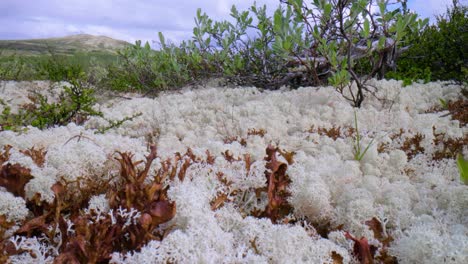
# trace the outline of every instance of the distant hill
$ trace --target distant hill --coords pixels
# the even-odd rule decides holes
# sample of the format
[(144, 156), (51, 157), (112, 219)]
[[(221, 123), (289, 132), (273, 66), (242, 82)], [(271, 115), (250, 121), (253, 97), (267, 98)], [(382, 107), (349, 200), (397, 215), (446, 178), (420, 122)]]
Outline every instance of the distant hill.
[(57, 38), (36, 39), (20, 40), (0, 40), (0, 55), (8, 55), (12, 54), (25, 55), (36, 55), (49, 54), (51, 50), (56, 54), (72, 54), (79, 52), (89, 53), (91, 52), (115, 54), (118, 49), (121, 49), (132, 44), (121, 40), (117, 40), (106, 36), (97, 36), (86, 34), (79, 34)]

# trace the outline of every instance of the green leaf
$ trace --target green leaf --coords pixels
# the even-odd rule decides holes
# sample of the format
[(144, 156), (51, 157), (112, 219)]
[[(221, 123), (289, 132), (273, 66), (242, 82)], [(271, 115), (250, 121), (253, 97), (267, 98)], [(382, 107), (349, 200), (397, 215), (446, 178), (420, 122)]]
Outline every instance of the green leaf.
[(448, 109), (448, 105), (446, 101), (447, 100), (445, 100), (441, 98), (439, 98), (439, 101), (444, 109)]
[(328, 3), (326, 3), (324, 7), (324, 16), (328, 18), (330, 16), (332, 9), (332, 5)]
[(370, 32), (370, 23), (368, 19), (367, 18), (364, 22), (363, 26), (364, 26), (363, 31), (363, 35), (366, 39), (369, 36)]
[(292, 42), (290, 38), (286, 38), (283, 42), (282, 45), (284, 49), (284, 50), (289, 51), (291, 50), (292, 46)]
[(205, 41), (205, 46), (208, 47), (210, 46), (211, 42), (211, 37), (208, 37)]
[(280, 9), (279, 9), (275, 11), (274, 16), (274, 28), (275, 32), (280, 33), (281, 33), (282, 25), (282, 13)]
[(231, 10), (230, 16), (234, 18), (237, 18), (239, 15), (238, 11), (235, 5), (232, 5), (231, 9), (230, 12)]
[(462, 154), (458, 154), (457, 157), (457, 165), (460, 172), (460, 178), (462, 182), (466, 185), (468, 185), (468, 161), (464, 160), (463, 156)]
[(429, 18), (425, 18), (424, 20), (420, 21), (420, 26), (421, 28), (425, 27), (428, 23), (429, 22)]
[(195, 27), (194, 29), (193, 27), (193, 33), (194, 37), (199, 37), (200, 36), (200, 32), (199, 28)]
[(379, 39), (378, 46), (379, 49), (383, 49), (385, 48), (386, 38), (387, 37), (383, 36)]
[(378, 4), (380, 11), (381, 16), (383, 17), (385, 13), (386, 9), (386, 1), (384, 0), (382, 0), (378, 2)]
[(158, 32), (159, 40), (162, 47), (164, 48), (166, 47), (165, 40), (164, 36), (162, 32)]

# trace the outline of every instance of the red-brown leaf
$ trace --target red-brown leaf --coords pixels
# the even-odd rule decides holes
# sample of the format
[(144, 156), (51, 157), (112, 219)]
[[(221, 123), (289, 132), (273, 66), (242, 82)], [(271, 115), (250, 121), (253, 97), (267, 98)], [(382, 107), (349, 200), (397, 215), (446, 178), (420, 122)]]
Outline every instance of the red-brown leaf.
[(53, 263), (56, 264), (80, 264), (80, 262), (73, 252), (65, 252), (60, 254), (55, 258)]
[(159, 201), (151, 203), (150, 210), (149, 212), (153, 219), (153, 225), (156, 226), (162, 223), (164, 223), (170, 220), (175, 216), (176, 210), (176, 206), (175, 202), (163, 201)]
[(23, 167), (17, 163), (13, 165), (9, 163), (1, 167), (0, 172), (0, 186), (5, 187), (8, 191), (12, 193), (16, 196), (19, 196), (25, 198), (25, 193), (24, 186), (34, 177), (30, 174), (31, 170)]
[(48, 225), (46, 223), (46, 219), (48, 216), (48, 214), (45, 214), (38, 217), (36, 217), (28, 221), (23, 225), (16, 231), (17, 234), (21, 234), (25, 233), (29, 235), (33, 232), (37, 230), (41, 231), (41, 232), (45, 233), (49, 230), (47, 229)]
[(9, 152), (12, 147), (13, 146), (7, 145), (5, 146), (4, 147), (4, 152), (2, 153), (0, 153), (0, 166), (4, 163), (9, 160), (10, 154)]
[(216, 210), (222, 206), (223, 206), (228, 197), (226, 194), (222, 193), (221, 192), (211, 203), (211, 210), (215, 211)]
[(368, 241), (365, 237), (360, 238), (362, 239), (357, 239), (351, 235), (347, 232), (345, 234), (345, 238), (353, 240), (355, 242), (354, 247), (354, 253), (358, 258), (359, 259), (361, 264), (372, 264), (375, 262), (374, 261)]
[(21, 150), (20, 152), (30, 157), (34, 162), (34, 163), (40, 167), (44, 167), (43, 166), (45, 162), (45, 159), (47, 152), (42, 148), (36, 150), (33, 146), (32, 148), (25, 150)]
[(332, 255), (331, 255), (333, 262), (333, 264), (343, 264), (343, 257), (334, 251), (332, 251)]

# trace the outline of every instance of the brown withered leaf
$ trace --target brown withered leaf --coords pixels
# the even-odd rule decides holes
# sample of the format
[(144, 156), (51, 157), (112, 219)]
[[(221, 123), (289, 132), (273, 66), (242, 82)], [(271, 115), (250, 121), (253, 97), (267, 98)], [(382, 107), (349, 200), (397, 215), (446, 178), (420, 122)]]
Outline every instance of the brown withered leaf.
[(219, 181), (226, 186), (228, 186), (232, 185), (232, 181), (229, 181), (225, 176), (223, 172), (220, 171), (216, 173), (216, 175)]
[(53, 184), (51, 188), (52, 192), (53, 191), (55, 195), (55, 197), (61, 196), (66, 190), (66, 187), (64, 185), (59, 182), (58, 182), (54, 184)]
[[(452, 120), (458, 120), (460, 123), (460, 127), (462, 127), (468, 124), (468, 100), (465, 99), (461, 97), (457, 100), (449, 100), (447, 103), (446, 108), (442, 107), (440, 104), (436, 106), (434, 106), (424, 112), (427, 113), (432, 113), (449, 110), (449, 114), (445, 114), (440, 117), (442, 117), (449, 116), (450, 114)], [(468, 91), (466, 90), (462, 90), (462, 93)]]
[(15, 247), (11, 247), (11, 243), (9, 240), (3, 239), (5, 236), (5, 231), (6, 231), (15, 225), (15, 223), (13, 222), (8, 221), (5, 215), (0, 215), (0, 263), (7, 263), (7, 259), (8, 260), (10, 255), (16, 254), (16, 249)]
[[(140, 230), (134, 230), (129, 234), (133, 244), (137, 246), (147, 237), (151, 235), (152, 230), (162, 223), (169, 221), (175, 216), (176, 210), (176, 206), (175, 202), (169, 202), (167, 198), (167, 193), (168, 187), (164, 188), (162, 181), (168, 177), (171, 181), (177, 176), (182, 181), (185, 176), (185, 172), (190, 165), (192, 160), (197, 159), (189, 149), (183, 157), (180, 153), (176, 153), (174, 160), (174, 166), (169, 159), (163, 162), (154, 179), (153, 183), (144, 183), (149, 173), (149, 169), (153, 161), (157, 156), (156, 147), (152, 146), (150, 154), (146, 158), (145, 169), (141, 171), (136, 168), (137, 162), (132, 161), (132, 155), (128, 153), (119, 153), (121, 157), (117, 159), (121, 166), (121, 175), (125, 180), (122, 190), (117, 190), (109, 195), (109, 201), (111, 208), (117, 208), (121, 206), (128, 209), (134, 208), (144, 213), (144, 218), (140, 219)], [(178, 169), (177, 165), (181, 160), (185, 160)], [(151, 217), (151, 220), (147, 216)]]
[(383, 232), (383, 228), (381, 222), (375, 217), (372, 218), (372, 219), (365, 222), (366, 225), (373, 231), (374, 237), (380, 241), (382, 241), (384, 236)]
[(381, 242), (384, 246), (388, 246), (393, 240), (394, 239), (390, 236), (385, 235), (382, 224), (377, 218), (374, 217), (370, 220), (365, 222), (365, 223), (373, 232), (375, 238)]
[(228, 196), (226, 194), (222, 193), (219, 193), (216, 198), (210, 202), (211, 208), (211, 210), (215, 211), (216, 210), (224, 205), (224, 203), (228, 200)]
[(42, 215), (34, 218), (28, 221), (19, 228), (15, 233), (16, 234), (26, 234), (29, 236), (34, 232), (39, 231), (43, 233), (47, 233), (48, 230), (46, 220), (49, 216), (49, 214), (44, 214)]
[(152, 184), (151, 185), (149, 188), (145, 188), (146, 192), (146, 193), (148, 200), (158, 200), (159, 198), (159, 192), (162, 190), (163, 186), (161, 183), (156, 183), (156, 182)]
[(178, 177), (178, 178), (180, 181), (184, 181), (186, 172), (188, 168), (189, 168), (192, 163), (193, 162), (189, 159), (185, 159), (183, 164), (182, 165), (179, 170)]
[(245, 166), (247, 174), (251, 171), (250, 170), (252, 163), (250, 154), (244, 154), (244, 158)]
[(261, 129), (249, 128), (247, 134), (248, 136), (257, 135), (263, 138), (267, 132), (266, 131), (265, 129)]
[(30, 157), (38, 167), (43, 167), (44, 163), (45, 163), (45, 159), (47, 152), (42, 148), (36, 150), (34, 147), (33, 147), (26, 150), (20, 150), (20, 152)]
[(380, 142), (382, 143), (379, 143), (377, 149), (378, 153), (383, 153), (387, 151), (389, 147), (389, 143), (384, 142)]
[(6, 188), (10, 192), (16, 196), (21, 196), (19, 197), (25, 198), (25, 192), (24, 187), (33, 177), (31, 174), (31, 169), (25, 168), (18, 164), (13, 164), (8, 163), (2, 166), (0, 170), (0, 185)]
[(152, 217), (154, 227), (155, 226), (157, 226), (170, 220), (175, 216), (176, 210), (176, 206), (175, 202), (163, 201), (158, 201), (151, 203), (150, 207), (149, 212)]
[(0, 153), (0, 166), (4, 163), (9, 160), (10, 156), (10, 153), (9, 152), (12, 147), (11, 145), (6, 145), (5, 147), (4, 145), (4, 149), (3, 153)]
[(191, 148), (188, 148), (184, 156), (188, 157), (189, 158), (193, 161), (195, 161), (199, 160), (193, 152)]
[(386, 250), (384, 250), (380, 252), (380, 255), (375, 258), (375, 259), (380, 262), (377, 263), (388, 264), (398, 264), (398, 261), (396, 257), (394, 256), (389, 255), (388, 251)]
[(254, 250), (255, 254), (258, 254), (259, 256), (260, 252), (256, 244), (257, 237), (253, 238), (255, 239), (249, 241), (251, 245), (251, 246)]
[(382, 247), (380, 251), (380, 256), (376, 257), (375, 259), (379, 261), (380, 263), (389, 264), (394, 264), (398, 263), (396, 257), (389, 255), (387, 248), (388, 248), (390, 244), (394, 239), (390, 236), (385, 234), (384, 231), (382, 224), (377, 218), (374, 217), (370, 220), (365, 222), (365, 223), (373, 232), (375, 238), (382, 243)]
[[(149, 241), (155, 239), (163, 239), (171, 229), (166, 227), (162, 230), (157, 229), (160, 224), (165, 223), (172, 219), (176, 213), (176, 203), (169, 201), (167, 193), (170, 185), (165, 183), (172, 174), (179, 177), (184, 178), (185, 171), (192, 162), (200, 162), (190, 150), (183, 156), (179, 154), (175, 159), (164, 162), (154, 178), (146, 179), (150, 172), (151, 163), (157, 158), (156, 148), (152, 147), (150, 152), (145, 161), (132, 161), (133, 155), (129, 153), (121, 153), (117, 160), (120, 165), (120, 174), (121, 180), (106, 191), (110, 207), (113, 211), (112, 215), (104, 214), (97, 221), (95, 212), (84, 212), (82, 201), (75, 205), (67, 199), (67, 187), (72, 183), (56, 183), (51, 188), (55, 195), (55, 201), (50, 204), (41, 203), (40, 195), (28, 200), (28, 206), (36, 217), (23, 224), (15, 234), (29, 236), (44, 235), (50, 238), (56, 235), (57, 225), (60, 230), (62, 244), (59, 249), (59, 254), (55, 259), (54, 263), (108, 263), (112, 252), (119, 252), (124, 253), (140, 249)], [(29, 170), (11, 165), (1, 167), (0, 182), (12, 185), (18, 178), (9, 176), (16, 175), (30, 174)], [(143, 215), (129, 224), (128, 217), (117, 212), (123, 207), (128, 210), (136, 209)], [(64, 214), (67, 214), (67, 218), (73, 225), (74, 233), (68, 232), (69, 224), (64, 218)], [(103, 193), (101, 188), (79, 189), (91, 193), (95, 190), (99, 190), (98, 194)], [(0, 250), (5, 248), (0, 240)], [(144, 169), (139, 169), (138, 164), (144, 165)], [(85, 203), (87, 204), (91, 195), (87, 196)], [(184, 173), (176, 175), (181, 169)], [(18, 184), (24, 188), (25, 184)], [(0, 260), (4, 259), (0, 254)], [(20, 192), (15, 189), (11, 191)], [(19, 254), (14, 252), (9, 254)]]
[(151, 215), (147, 213), (143, 213), (139, 220), (139, 223), (143, 228), (144, 229), (148, 231), (151, 227), (152, 223), (152, 217)]
[(456, 138), (447, 137), (445, 133), (437, 133), (435, 125), (432, 128), (434, 137), (433, 144), (437, 147), (436, 150), (432, 156), (433, 160), (450, 159), (456, 159), (457, 154), (463, 152), (463, 147), (468, 145), (468, 134), (466, 134), (462, 137)]
[(270, 145), (266, 150), (267, 157), (264, 159), (267, 161), (265, 175), (267, 179), (267, 189), (268, 203), (263, 216), (269, 217), (274, 223), (279, 219), (287, 215), (292, 211), (292, 207), (287, 200), (290, 195), (289, 191), (287, 189), (291, 181), (289, 177), (286, 173), (287, 167), (288, 165), (284, 163), (278, 161), (276, 156), (278, 151), (278, 149)]
[(448, 109), (452, 115), (452, 119), (454, 119), (459, 120), (460, 124), (461, 127), (465, 126), (468, 122), (468, 100), (462, 99), (460, 99), (456, 101), (449, 101), (448, 104)]
[(374, 259), (368, 241), (364, 236), (360, 239), (358, 239), (354, 237), (347, 232), (345, 234), (345, 238), (353, 240), (355, 242), (354, 247), (354, 253), (360, 261), (361, 264), (372, 264), (374, 263)]
[(140, 184), (143, 183), (147, 176), (148, 176), (149, 170), (153, 161), (157, 158), (157, 149), (155, 145), (151, 145), (150, 148), (150, 153), (147, 157), (146, 155), (146, 161), (144, 170), (138, 173), (138, 177), (137, 180)]
[(247, 142), (245, 138), (243, 138), (236, 136), (227, 136), (229, 137), (225, 137), (223, 141), (226, 144), (230, 144), (236, 141), (240, 143), (241, 145), (245, 147), (247, 144)]
[(334, 251), (332, 251), (332, 255), (331, 255), (333, 262), (333, 264), (343, 264), (343, 257), (336, 252)]
[(106, 263), (110, 260), (110, 255), (113, 251), (118, 250), (122, 242), (122, 226), (124, 221), (113, 215), (118, 221), (113, 225), (109, 215), (97, 222), (91, 221), (88, 215), (82, 215), (72, 219), (74, 226), (75, 232), (65, 243), (64, 249), (59, 256), (59, 260), (74, 262), (75, 260), (79, 263)]
[(241, 159), (237, 158), (234, 158), (234, 157), (231, 151), (227, 150), (226, 151), (222, 153), (223, 157), (229, 162), (232, 163), (234, 161), (238, 161)]
[(19, 250), (17, 250), (14, 244), (9, 240), (5, 239), (0, 241), (0, 263), (10, 263), (10, 256), (15, 255), (20, 253)]
[(120, 158), (115, 158), (120, 164), (121, 168), (120, 173), (121, 178), (130, 183), (135, 183), (138, 177), (136, 168), (137, 164), (132, 162), (132, 158), (134, 154), (117, 152), (119, 155), (120, 153)]
[(294, 152), (290, 152), (283, 150), (278, 149), (278, 151), (281, 155), (281, 157), (282, 155), (284, 159), (285, 158), (289, 165), (292, 165), (294, 162), (293, 158), (296, 153)]
[(425, 135), (418, 133), (412, 137), (410, 137), (406, 138), (401, 147), (401, 151), (402, 150), (407, 154), (409, 161), (413, 158), (418, 154), (425, 152), (425, 148), (421, 146), (422, 141), (425, 137)]
[[(316, 133), (322, 136), (326, 136), (334, 140), (335, 141), (340, 137), (341, 137), (342, 132), (341, 131), (342, 128), (338, 126), (335, 126), (335, 125), (330, 128), (320, 127), (315, 128), (315, 127), (313, 124), (310, 129), (307, 131), (310, 133)], [(348, 130), (343, 134), (347, 135), (345, 136), (352, 135), (353, 131), (348, 128)]]
[(6, 217), (5, 215), (0, 215), (0, 227), (6, 229), (8, 229), (12, 227), (13, 225), (14, 227), (14, 222), (9, 222)]
[(206, 150), (206, 156), (207, 154), (206, 162), (211, 165), (213, 165), (215, 162), (215, 157), (211, 155), (212, 154), (208, 151), (210, 150)]
[(54, 259), (54, 264), (80, 264), (80, 262), (75, 254), (71, 251), (67, 252), (61, 253)]

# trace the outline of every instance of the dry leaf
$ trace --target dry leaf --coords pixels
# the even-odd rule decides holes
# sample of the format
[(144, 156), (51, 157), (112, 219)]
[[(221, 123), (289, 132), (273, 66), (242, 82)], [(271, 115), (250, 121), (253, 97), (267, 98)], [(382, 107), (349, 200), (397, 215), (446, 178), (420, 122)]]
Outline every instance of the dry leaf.
[(31, 170), (27, 168), (25, 168), (18, 164), (13, 164), (8, 163), (2, 166), (0, 170), (0, 185), (6, 188), (10, 192), (16, 196), (21, 196), (19, 197), (25, 198), (25, 192), (24, 188), (27, 183), (34, 177), (30, 174)]

